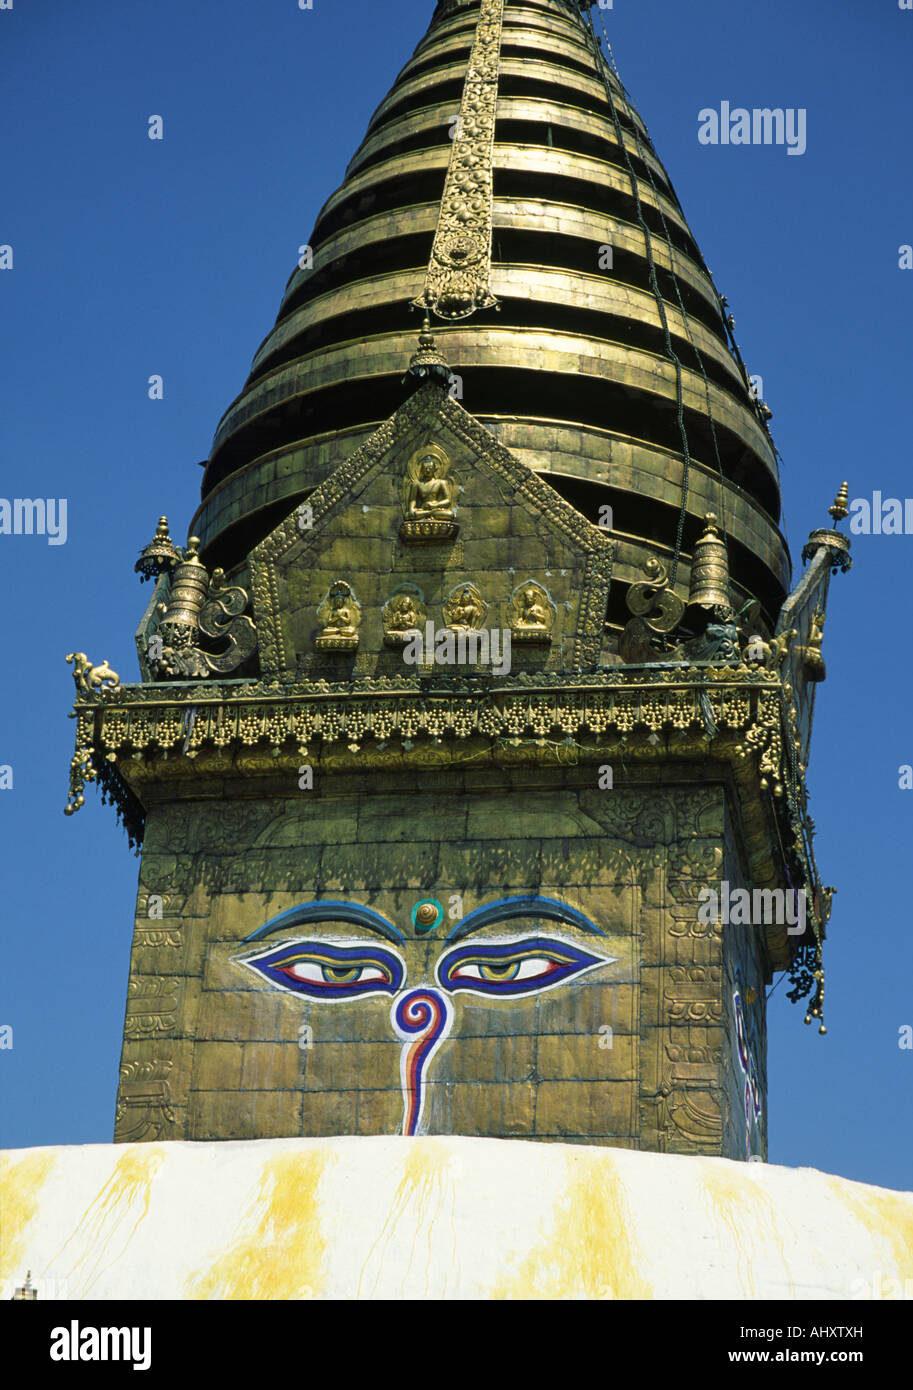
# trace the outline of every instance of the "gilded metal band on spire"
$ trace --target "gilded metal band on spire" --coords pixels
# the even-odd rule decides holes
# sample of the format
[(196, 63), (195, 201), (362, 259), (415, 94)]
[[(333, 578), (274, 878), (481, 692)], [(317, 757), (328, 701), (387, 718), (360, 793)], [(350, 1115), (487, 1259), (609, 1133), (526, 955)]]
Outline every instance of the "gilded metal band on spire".
[(457, 320), (498, 302), (490, 290), (492, 223), (493, 150), (502, 28), (505, 0), (483, 0), (468, 68), (424, 291), (413, 303), (445, 319)]

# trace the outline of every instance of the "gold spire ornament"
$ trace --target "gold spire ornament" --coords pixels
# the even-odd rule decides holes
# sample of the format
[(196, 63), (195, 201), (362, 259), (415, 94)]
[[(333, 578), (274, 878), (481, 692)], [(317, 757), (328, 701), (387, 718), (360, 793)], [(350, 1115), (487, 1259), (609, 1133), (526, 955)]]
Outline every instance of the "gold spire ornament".
[(199, 556), (199, 538), (190, 537), (184, 557), (175, 565), (170, 597), (167, 603), (160, 604), (158, 609), (161, 620), (158, 630), (159, 635), (170, 645), (177, 647), (188, 646), (196, 635), (200, 613), (209, 595), (209, 575)]
[(450, 385), (452, 375), (449, 366), (439, 351), (432, 330), (429, 316), (426, 310), (422, 328), (418, 338), (419, 347), (410, 360), (406, 379), (412, 377), (421, 380), (428, 378), (436, 379), (445, 385)]
[(828, 510), (829, 514), (837, 524), (849, 514), (848, 505), (848, 483), (843, 481), (833, 504)]
[(684, 611), (684, 604), (669, 586), (668, 570), (665, 565), (654, 557), (650, 557), (643, 563), (642, 570), (648, 577), (648, 581), (631, 584), (626, 597), (628, 610), (637, 617), (642, 618), (651, 631), (658, 634), (668, 634), (679, 624)]
[[(192, 535), (183, 556), (174, 566), (169, 598), (156, 607), (160, 621), (149, 641), (149, 665), (156, 680), (175, 680), (204, 678), (232, 673), (255, 653), (257, 645), (256, 632), (252, 620), (243, 613), (249, 602), (248, 593), (239, 586), (225, 586), (223, 572), (217, 569), (212, 580), (199, 555), (200, 540)], [(229, 640), (227, 649), (217, 650), (223, 639)]]
[(619, 654), (625, 664), (639, 664), (656, 658), (655, 636), (665, 637), (677, 627), (682, 618), (685, 608), (684, 602), (669, 585), (668, 571), (665, 565), (651, 555), (642, 564), (642, 570), (648, 577), (646, 582), (638, 582), (630, 585), (626, 597), (626, 605), (633, 616), (625, 626), (619, 640)]
[(180, 552), (171, 540), (167, 517), (161, 516), (153, 540), (143, 549), (134, 567), (135, 571), (140, 574), (140, 583), (157, 578), (161, 575), (171, 571), (180, 560)]
[(120, 677), (109, 665), (106, 658), (98, 667), (92, 664), (85, 653), (71, 653), (66, 655), (66, 662), (74, 666), (73, 675), (78, 694), (93, 694), (103, 696), (120, 686)]
[(849, 514), (848, 504), (849, 500), (848, 484), (845, 480), (841, 485), (833, 504), (827, 509), (833, 523), (830, 528), (819, 528), (811, 532), (802, 552), (803, 562), (807, 564), (823, 546), (829, 551), (832, 573), (845, 572), (852, 568), (852, 560), (850, 556), (850, 541), (848, 537), (834, 528)]
[(494, 306), (497, 302), (490, 289), (494, 137), (501, 41), (505, 0), (482, 0), (476, 32), (465, 81), (461, 106), (453, 134), (453, 142), (435, 237), (423, 292), (413, 303), (449, 320), (465, 319), (481, 308)]
[(826, 678), (826, 666), (821, 650), (822, 646), (825, 615), (823, 608), (818, 604), (812, 616), (809, 634), (805, 644), (798, 653), (806, 679), (813, 683), (819, 683)]

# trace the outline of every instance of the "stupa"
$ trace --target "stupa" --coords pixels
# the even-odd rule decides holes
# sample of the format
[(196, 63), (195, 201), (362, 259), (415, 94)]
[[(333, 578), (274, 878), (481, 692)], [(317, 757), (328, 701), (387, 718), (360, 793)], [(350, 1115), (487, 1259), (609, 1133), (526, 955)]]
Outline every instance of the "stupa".
[[(377, 110), (340, 186), (323, 207), (245, 385), (218, 425), (185, 545), (162, 517), (136, 568), (155, 587), (136, 634), (140, 679), (131, 683), (74, 651), (76, 741), (69, 812), (96, 781), (142, 854), (113, 1145), (5, 1156), (17, 1188), (12, 1264), (54, 1275), (47, 1253), (70, 1226), (71, 1295), (188, 1297), (717, 1296), (868, 1296), (867, 1269), (898, 1282), (909, 1276), (913, 1197), (749, 1163), (767, 1158), (766, 991), (778, 971), (823, 1032), (823, 941), (832, 897), (816, 869), (806, 778), (830, 577), (850, 566), (844, 485), (792, 577), (769, 416), (732, 336), (732, 324), (641, 118), (596, 37), (593, 5), (565, 0), (438, 0), (427, 31)], [(98, 1282), (84, 1258), (101, 1239), (120, 1252)]]

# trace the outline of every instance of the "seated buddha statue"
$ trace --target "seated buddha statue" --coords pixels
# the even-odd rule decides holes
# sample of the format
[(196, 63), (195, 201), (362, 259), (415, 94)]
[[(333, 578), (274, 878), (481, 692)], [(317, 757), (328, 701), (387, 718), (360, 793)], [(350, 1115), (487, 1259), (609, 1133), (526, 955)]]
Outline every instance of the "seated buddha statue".
[(347, 596), (341, 593), (336, 593), (331, 598), (331, 611), (323, 631), (324, 636), (352, 636), (356, 633), (352, 618), (352, 611), (347, 601)]
[(521, 596), (520, 613), (517, 620), (519, 626), (545, 629), (547, 622), (547, 613), (540, 601), (537, 592), (531, 587), (525, 590)]
[(385, 635), (385, 646), (399, 647), (405, 644), (407, 632), (414, 631), (421, 628), (425, 620), (424, 611), (410, 592), (395, 594), (385, 606), (382, 616)]
[(403, 496), (403, 519), (400, 529), (400, 539), (406, 543), (433, 543), (451, 540), (458, 532), (453, 503), (455, 489), (453, 481), (447, 475), (449, 464), (446, 454), (435, 445), (418, 453), (409, 464)]
[(437, 461), (433, 455), (427, 454), (420, 460), (418, 477), (413, 485), (408, 510), (409, 519), (431, 518), (452, 521), (453, 512), (450, 483), (437, 473)]
[(554, 613), (548, 603), (547, 597), (538, 585), (527, 584), (517, 593), (512, 605), (512, 616), (511, 629), (515, 640), (529, 643), (548, 644), (551, 640), (550, 636)]
[(454, 594), (445, 606), (445, 616), (448, 626), (455, 629), (475, 629), (479, 627), (484, 617), (484, 606), (470, 586), (464, 586)]
[(350, 586), (341, 580), (333, 586), (327, 598), (318, 611), (318, 617), (321, 623), (321, 631), (316, 641), (317, 649), (325, 651), (346, 651), (354, 649), (358, 644), (357, 627), (360, 613)]

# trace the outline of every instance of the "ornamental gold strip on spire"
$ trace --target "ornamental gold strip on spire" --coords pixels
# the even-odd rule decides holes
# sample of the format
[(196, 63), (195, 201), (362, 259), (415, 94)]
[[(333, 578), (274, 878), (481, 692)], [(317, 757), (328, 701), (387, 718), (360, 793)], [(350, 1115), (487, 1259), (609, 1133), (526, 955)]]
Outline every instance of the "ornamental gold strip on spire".
[(422, 294), (413, 303), (451, 321), (468, 317), (478, 310), (498, 303), (490, 290), (492, 222), (493, 152), (502, 26), (505, 0), (483, 0), (469, 63), (425, 286)]

